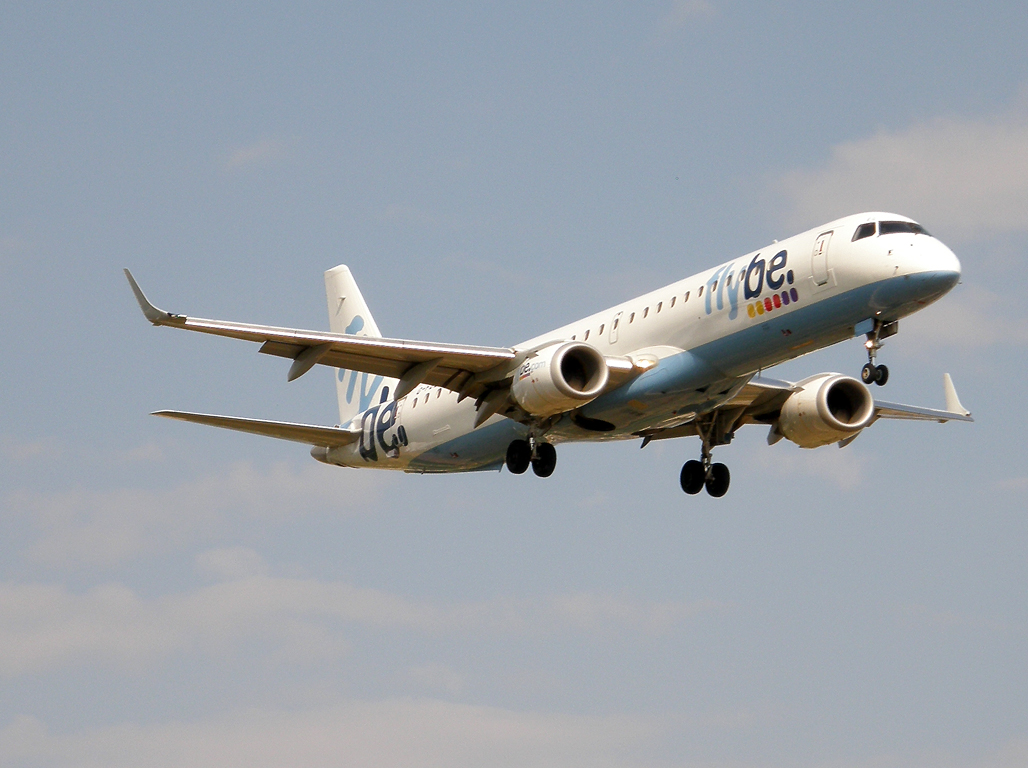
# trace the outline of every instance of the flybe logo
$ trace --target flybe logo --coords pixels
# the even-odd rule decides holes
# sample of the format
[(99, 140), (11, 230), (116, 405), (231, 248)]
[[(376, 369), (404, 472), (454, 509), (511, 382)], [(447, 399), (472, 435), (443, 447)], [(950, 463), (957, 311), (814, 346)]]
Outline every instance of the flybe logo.
[[(705, 310), (709, 316), (715, 309), (724, 310), (726, 296), (730, 307), (729, 320), (738, 318), (741, 303), (745, 302), (747, 315), (751, 318), (768, 313), (799, 300), (798, 292), (793, 285), (795, 278), (793, 270), (788, 268), (788, 252), (782, 249), (769, 260), (762, 258), (760, 253), (756, 254), (745, 268), (737, 268), (735, 264), (726, 265), (713, 273), (706, 284)], [(774, 292), (764, 297), (765, 288)]]
[[(352, 404), (356, 390), (358, 396), (358, 404), (357, 413), (366, 411), (374, 401), (376, 392), (383, 382), (383, 377), (379, 375), (373, 377), (367, 373), (339, 369), (337, 373), (339, 382), (343, 382), (349, 374), (349, 381), (346, 387), (345, 397), (347, 404)], [(350, 335), (356, 335), (365, 327), (365, 320), (357, 314), (343, 332)]]
[[(395, 400), (387, 403), (383, 403), (365, 411), (361, 419), (361, 430), (358, 448), (360, 456), (366, 461), (377, 462), (379, 458), (378, 445), (386, 457), (395, 458), (399, 456), (401, 446), (408, 446), (408, 439), (404, 426), (398, 424), (397, 412), (398, 404)], [(394, 430), (392, 435), (387, 435), (390, 430)]]

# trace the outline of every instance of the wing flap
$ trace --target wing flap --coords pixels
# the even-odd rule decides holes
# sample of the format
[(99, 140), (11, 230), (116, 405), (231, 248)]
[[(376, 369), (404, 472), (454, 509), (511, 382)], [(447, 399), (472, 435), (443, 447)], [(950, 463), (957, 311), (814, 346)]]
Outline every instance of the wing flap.
[(359, 438), (359, 432), (354, 432), (336, 427), (331, 427), (226, 416), (165, 410), (154, 412), (152, 415), (269, 437), (297, 442), (315, 446), (336, 447), (356, 442)]

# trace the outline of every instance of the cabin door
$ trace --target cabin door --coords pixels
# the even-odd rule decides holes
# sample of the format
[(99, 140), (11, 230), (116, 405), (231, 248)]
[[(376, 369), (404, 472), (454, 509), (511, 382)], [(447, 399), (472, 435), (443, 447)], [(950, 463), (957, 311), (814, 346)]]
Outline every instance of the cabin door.
[(611, 323), (609, 335), (609, 343), (612, 345), (617, 343), (619, 336), (619, 327), (623, 312), (618, 312), (614, 317)]
[(833, 233), (829, 231), (818, 236), (813, 248), (812, 259), (812, 272), (814, 283), (819, 286), (827, 285), (829, 279), (828, 266), (828, 252), (830, 240)]

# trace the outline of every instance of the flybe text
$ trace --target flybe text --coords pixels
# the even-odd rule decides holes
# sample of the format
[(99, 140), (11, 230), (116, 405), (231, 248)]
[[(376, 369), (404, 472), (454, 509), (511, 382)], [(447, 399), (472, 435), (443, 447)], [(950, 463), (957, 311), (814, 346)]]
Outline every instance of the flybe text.
[[(795, 280), (794, 271), (788, 267), (788, 251), (782, 250), (767, 260), (758, 252), (745, 267), (738, 263), (728, 264), (715, 271), (706, 282), (705, 310), (708, 315), (724, 309), (726, 298), (729, 308), (729, 319), (734, 320), (739, 316), (741, 304), (745, 303), (747, 315), (752, 318), (798, 301), (799, 296), (794, 284)], [(766, 289), (770, 289), (768, 296), (764, 295)]]

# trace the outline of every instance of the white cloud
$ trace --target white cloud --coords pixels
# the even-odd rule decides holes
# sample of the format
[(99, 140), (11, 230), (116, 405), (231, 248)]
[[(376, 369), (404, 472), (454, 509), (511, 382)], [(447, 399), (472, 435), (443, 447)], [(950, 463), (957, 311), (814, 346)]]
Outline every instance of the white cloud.
[(794, 477), (813, 477), (821, 481), (833, 482), (840, 490), (851, 491), (861, 486), (872, 461), (869, 457), (854, 450), (851, 446), (841, 449), (834, 444), (814, 449), (802, 449), (783, 441), (769, 450), (765, 447), (759, 445), (750, 460), (756, 462), (766, 470), (772, 470), (778, 474)]
[(946, 236), (960, 239), (978, 235), (1028, 231), (1028, 111), (1023, 108), (989, 118), (942, 118), (894, 131), (883, 131), (872, 137), (836, 145), (824, 166), (789, 172), (775, 182), (772, 194), (784, 204), (791, 226), (807, 227), (838, 216), (865, 210), (885, 210), (910, 215), (932, 229), (944, 230)]
[[(497, 599), (471, 603), (437, 603), (422, 601), (344, 583), (254, 575), (204, 587), (189, 593), (146, 599), (121, 584), (106, 584), (79, 595), (56, 585), (0, 583), (0, 677), (20, 676), (70, 664), (99, 662), (124, 666), (163, 658), (189, 650), (217, 654), (228, 653), (236, 641), (257, 638), (269, 640), (284, 648), (287, 656), (299, 661), (315, 656), (337, 656), (346, 651), (345, 624), (412, 630), (431, 634), (476, 632), (531, 635), (577, 631), (599, 638), (614, 633), (664, 633), (686, 624), (697, 613), (718, 609), (715, 603), (653, 603), (609, 595), (573, 594), (526, 600)], [(234, 549), (208, 553), (208, 567), (222, 567), (222, 573), (241, 567), (263, 567), (256, 554)]]
[(312, 463), (299, 469), (283, 463), (260, 469), (248, 463), (237, 463), (212, 474), (158, 491), (128, 488), (98, 491), (79, 489), (63, 491), (13, 491), (3, 501), (7, 516), (23, 516), (40, 534), (36, 542), (27, 550), (30, 560), (48, 565), (73, 568), (81, 565), (110, 566), (153, 550), (213, 536), (235, 521), (256, 519), (270, 521), (301, 515), (313, 508), (332, 508), (351, 513), (366, 509), (375, 487), (384, 480), (369, 473), (323, 467)]
[(51, 459), (62, 453), (63, 447), (60, 442), (52, 438), (47, 437), (26, 441), (4, 434), (0, 439), (0, 454), (6, 459), (19, 462), (36, 460), (42, 458)]
[(121, 463), (130, 464), (144, 464), (159, 463), (163, 461), (165, 457), (164, 449), (157, 442), (150, 442), (120, 451), (114, 458)]
[(65, 736), (52, 734), (37, 720), (22, 716), (0, 732), (0, 764), (50, 765), (115, 768), (122, 766), (178, 766), (223, 768), (298, 765), (307, 767), (446, 766), (639, 766), (646, 764), (635, 755), (638, 748), (652, 740), (658, 729), (650, 720), (625, 716), (591, 716), (529, 712), (420, 699), (398, 699), (373, 702), (357, 702), (301, 712), (248, 710), (205, 722), (115, 726)]
[(701, 601), (693, 603), (670, 601), (655, 603), (645, 603), (633, 600), (627, 597), (607, 594), (576, 593), (550, 598), (548, 609), (554, 623), (580, 629), (584, 631), (595, 631), (605, 626), (629, 628), (649, 634), (661, 634), (681, 625), (688, 619), (701, 613), (721, 609), (722, 605), (713, 601)]
[(268, 571), (268, 567), (262, 556), (252, 549), (240, 546), (209, 550), (200, 553), (195, 557), (196, 570), (203, 575), (219, 580), (233, 580), (266, 575)]
[(1024, 491), (1028, 491), (1028, 477), (1024, 476), (1020, 476), (1022, 477), (1010, 478), (1004, 480), (999, 483), (999, 487), (1004, 490)]
[(234, 170), (255, 165), (268, 163), (285, 156), (285, 146), (281, 141), (270, 139), (263, 139), (250, 144), (238, 147), (230, 153), (225, 163), (227, 169)]
[[(687, 760), (673, 746), (675, 733), (690, 724), (675, 716), (587, 715), (516, 710), (419, 698), (397, 698), (378, 701), (357, 701), (298, 711), (255, 709), (233, 712), (203, 721), (116, 725), (66, 734), (53, 733), (36, 718), (21, 715), (0, 731), (0, 764), (7, 766), (71, 766), (75, 768), (167, 768), (216, 766), (222, 768), (297, 765), (313, 768), (328, 766), (432, 768), (436, 767), (587, 766), (600, 768), (687, 765), (699, 768), (758, 768), (770, 760)], [(860, 758), (826, 758), (789, 763), (813, 768), (1019, 768), (1028, 763), (1028, 739), (1014, 739), (982, 754), (957, 756), (943, 751), (895, 752)]]
[(954, 630), (973, 631), (979, 638), (983, 638), (988, 634), (1008, 633), (1010, 628), (1004, 623), (994, 619), (968, 613), (959, 613), (951, 610), (940, 611), (921, 604), (905, 603), (894, 606), (895, 615), (906, 626), (928, 630), (934, 632), (947, 632)]
[(450, 694), (459, 694), (465, 689), (465, 677), (448, 666), (439, 664), (431, 664), (411, 667), (408, 671), (409, 677), (416, 683), (431, 689), (444, 691)]
[(933, 307), (904, 319), (901, 324), (904, 337), (916, 340), (917, 346), (935, 349), (956, 349), (971, 352), (996, 344), (1019, 346), (1028, 343), (1028, 322), (1010, 314), (1008, 310), (1009, 302), (993, 292), (974, 286), (966, 286), (947, 297), (944, 306)]
[(685, 27), (695, 19), (700, 18), (709, 18), (715, 14), (715, 10), (712, 4), (706, 0), (674, 0), (670, 10), (661, 20), (659, 26), (660, 34), (665, 36), (675, 32)]

